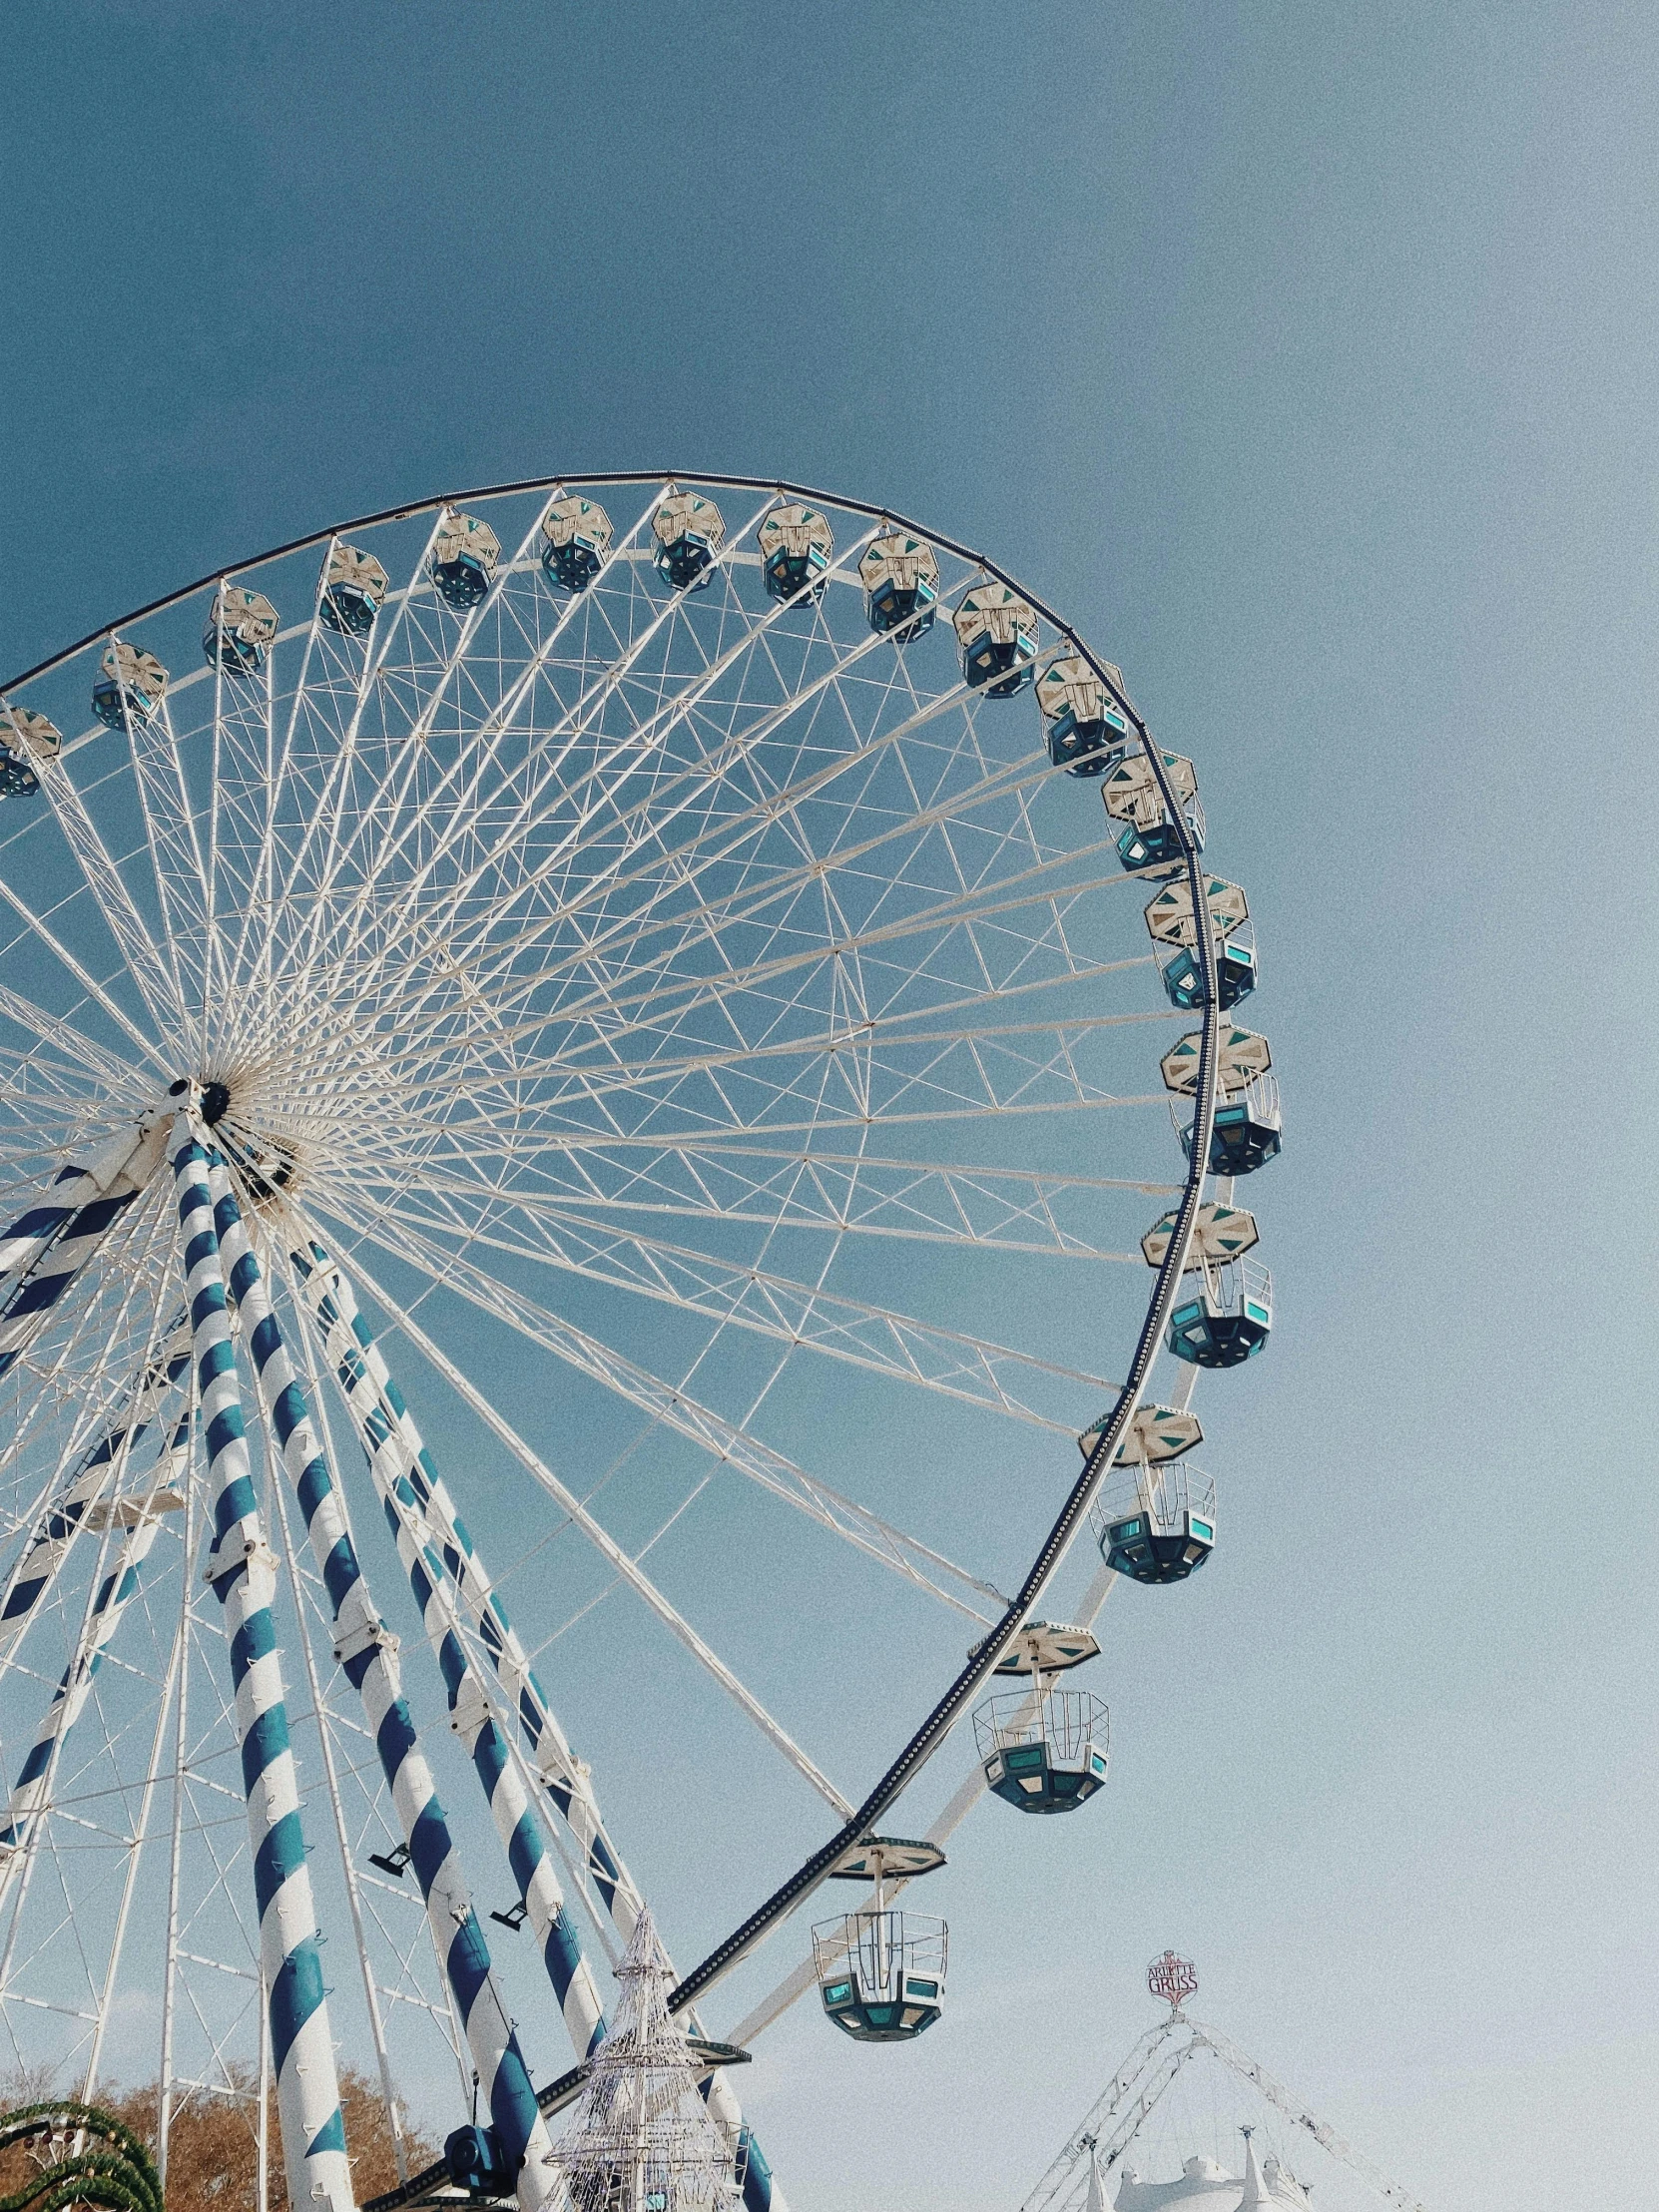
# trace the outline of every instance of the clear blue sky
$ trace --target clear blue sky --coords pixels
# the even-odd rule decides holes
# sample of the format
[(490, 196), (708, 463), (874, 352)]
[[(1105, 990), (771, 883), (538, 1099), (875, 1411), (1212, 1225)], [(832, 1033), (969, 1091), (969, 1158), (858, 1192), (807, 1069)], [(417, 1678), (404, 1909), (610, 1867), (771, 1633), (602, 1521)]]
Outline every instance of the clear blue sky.
[(1645, 2199), (1659, 2127), (1654, 1882), (1653, 1111), (1651, 858), (1659, 34), (1643, 6), (1408, 4), (719, 5), (184, 6), (57, 3), (9, 14), (4, 173), (6, 544), (0, 662), (9, 671), (182, 581), (330, 520), (464, 483), (634, 465), (778, 472), (890, 503), (995, 552), (1122, 664), (1157, 731), (1199, 761), (1209, 813), (1258, 915), (1291, 1136), (1270, 1197), (1281, 1328), (1228, 1400), (1229, 1551), (1190, 1605), (1119, 1592), (1106, 1619), (1123, 1743), (1112, 1802), (1083, 1839), (965, 1830), (950, 1907), (977, 1931), (957, 2018), (884, 2072), (802, 2011), (746, 2083), (801, 2212), (1007, 2212), (1148, 2015), (1141, 1968), (1168, 1942), (1200, 1959), (1204, 2009), (1437, 2208), (1523, 2212)]

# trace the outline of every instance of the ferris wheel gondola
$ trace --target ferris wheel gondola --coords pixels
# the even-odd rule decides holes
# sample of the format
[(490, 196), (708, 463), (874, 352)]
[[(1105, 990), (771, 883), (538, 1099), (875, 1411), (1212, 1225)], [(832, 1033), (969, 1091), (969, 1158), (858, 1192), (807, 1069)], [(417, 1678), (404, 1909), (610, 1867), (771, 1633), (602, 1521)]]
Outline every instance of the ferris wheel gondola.
[(987, 1699), (974, 1713), (975, 1736), (987, 1785), (994, 1795), (1022, 1812), (1046, 1814), (1073, 1811), (1089, 1801), (1106, 1783), (1110, 1752), (1109, 1709), (1093, 1693), (1057, 1689), (1055, 1677), (1100, 1655), (1093, 1633), (1068, 1625), (1030, 1620), (997, 1665), (997, 1677), (1026, 1677), (1029, 1689)]

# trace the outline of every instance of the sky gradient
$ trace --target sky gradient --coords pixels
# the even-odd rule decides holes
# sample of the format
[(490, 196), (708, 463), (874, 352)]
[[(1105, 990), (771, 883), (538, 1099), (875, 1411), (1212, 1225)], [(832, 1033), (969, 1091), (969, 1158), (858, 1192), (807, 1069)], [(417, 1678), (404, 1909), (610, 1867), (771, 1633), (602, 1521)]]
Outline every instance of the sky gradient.
[(905, 9), (406, 1), (377, 11), (61, 3), (9, 22), (5, 504), (11, 527), (0, 619), (5, 674), (188, 579), (334, 520), (461, 485), (631, 466), (775, 473), (890, 504), (995, 554), (1119, 663), (1157, 735), (1197, 761), (1219, 863), (1248, 884), (1264, 960), (1259, 1009), (1287, 1095), (1287, 1153), (1259, 1194), (1279, 1301), (1273, 1345), (1226, 1392), (1207, 1462), (1230, 1483), (1227, 1553), (1191, 1593), (1117, 1592), (1103, 1631), (1121, 1753), (1098, 1820), (966, 1827), (949, 1901), (977, 1930), (949, 2023), (891, 2060), (839, 2048), (806, 2006), (762, 2050), (744, 2086), (799, 2212), (1009, 2212), (1150, 2014), (1141, 1972), (1167, 1943), (1198, 1959), (1210, 2015), (1438, 2212), (1528, 2212), (1639, 2199), (1659, 2121), (1652, 1614), (1651, 1026), (1637, 1011), (1655, 956), (1643, 825), (1653, 823), (1656, 124), (1659, 49), (1649, 9), (1603, 5), (913, 5)]

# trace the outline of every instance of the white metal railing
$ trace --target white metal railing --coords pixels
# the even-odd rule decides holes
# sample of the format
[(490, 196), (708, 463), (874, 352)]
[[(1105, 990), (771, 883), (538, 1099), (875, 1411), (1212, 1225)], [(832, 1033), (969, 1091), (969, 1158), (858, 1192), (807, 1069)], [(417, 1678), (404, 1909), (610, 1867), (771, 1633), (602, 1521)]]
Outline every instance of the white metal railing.
[(941, 1994), (947, 1961), (948, 1936), (945, 1922), (889, 1908), (840, 1916), (813, 1928), (816, 1972), (827, 2002), (834, 2002), (839, 1983), (853, 1981), (859, 2001), (870, 2003), (902, 2003), (907, 1983), (919, 1978), (937, 1983), (929, 2001)]
[(1029, 1691), (1001, 1694), (983, 1702), (973, 1714), (976, 1743), (982, 1763), (1011, 1747), (1042, 1744), (1052, 1760), (1073, 1765), (1085, 1756), (1090, 1746), (1104, 1753), (1109, 1745), (1109, 1709), (1101, 1699), (1085, 1691), (1054, 1690), (1039, 1700)]
[(1098, 1495), (1091, 1512), (1097, 1537), (1104, 1539), (1109, 1528), (1137, 1512), (1145, 1515), (1155, 1533), (1183, 1532), (1190, 1512), (1208, 1520), (1215, 1515), (1215, 1485), (1210, 1475), (1181, 1461), (1151, 1465), (1142, 1464), (1115, 1472)]

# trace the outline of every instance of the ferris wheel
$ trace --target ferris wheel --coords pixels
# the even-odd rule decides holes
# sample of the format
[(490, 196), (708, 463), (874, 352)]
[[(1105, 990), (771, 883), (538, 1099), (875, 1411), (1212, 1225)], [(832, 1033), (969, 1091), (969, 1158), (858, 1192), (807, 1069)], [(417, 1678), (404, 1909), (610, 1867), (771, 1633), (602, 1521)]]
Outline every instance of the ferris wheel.
[[(1274, 1309), (1236, 1181), (1274, 1159), (1282, 1126), (1269, 1046), (1236, 1018), (1258, 978), (1245, 892), (1208, 868), (1194, 766), (1151, 740), (1116, 670), (989, 560), (887, 513), (783, 484), (629, 475), (520, 484), (399, 510), (302, 541), (149, 607), (12, 683), (0, 714), (0, 2044), (91, 2094), (120, 2051), (152, 2050), (164, 2172), (170, 2115), (191, 2094), (241, 2097), (261, 2137), (276, 2117), (292, 2203), (353, 2204), (334, 2046), (368, 2053), (396, 2133), (407, 2079), (447, 2067), (456, 2120), (441, 2181), (539, 2206), (551, 2191), (548, 2124), (606, 2037), (604, 1970), (632, 1940), (668, 1849), (707, 1858), (710, 1919), (670, 1995), (752, 2212), (782, 2200), (729, 2077), (749, 2041), (803, 1992), (859, 2042), (908, 2041), (945, 2008), (946, 1928), (898, 1904), (979, 1795), (1044, 1815), (1081, 1811), (1107, 1780), (1107, 1709), (1070, 1682), (1110, 1583), (1174, 1584), (1207, 1562), (1219, 1531), (1192, 1385), (1262, 1350)], [(787, 1975), (714, 2041), (707, 2000), (827, 1881), (858, 1885)], [(888, 1809), (971, 1713), (973, 1764), (926, 1837), (889, 1834)], [(1041, 1614), (1072, 1560), (1072, 1620)]]

